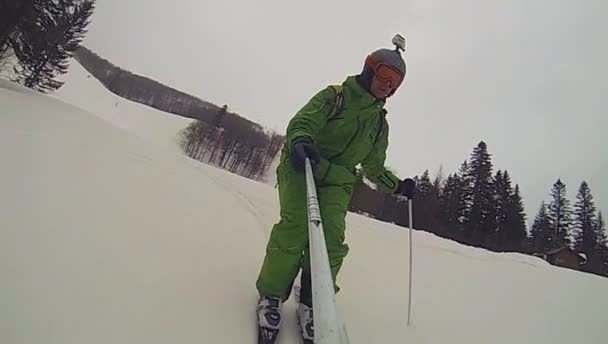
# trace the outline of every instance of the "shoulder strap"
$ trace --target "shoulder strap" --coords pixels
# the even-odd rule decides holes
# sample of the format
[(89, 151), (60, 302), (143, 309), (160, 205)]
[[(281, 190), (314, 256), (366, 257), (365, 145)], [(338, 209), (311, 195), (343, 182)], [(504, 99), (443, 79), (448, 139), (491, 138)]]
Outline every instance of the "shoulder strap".
[(331, 85), (330, 88), (334, 91), (335, 95), (335, 96), (331, 109), (329, 113), (329, 118), (332, 118), (340, 114), (344, 109), (344, 101), (343, 86), (341, 85)]
[(379, 117), (376, 137), (375, 136), (374, 143), (375, 144), (383, 132), (385, 128), (386, 121), (386, 117), (387, 111), (384, 109), (382, 109), (382, 110), (378, 117)]

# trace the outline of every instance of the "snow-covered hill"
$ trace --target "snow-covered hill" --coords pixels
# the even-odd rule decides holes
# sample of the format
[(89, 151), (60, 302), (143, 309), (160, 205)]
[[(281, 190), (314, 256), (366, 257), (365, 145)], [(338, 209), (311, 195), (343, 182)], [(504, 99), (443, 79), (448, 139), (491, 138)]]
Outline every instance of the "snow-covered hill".
[[(164, 133), (174, 133), (174, 118), (158, 114), (150, 131), (141, 126), (140, 114), (125, 111), (122, 102), (115, 111), (100, 106), (96, 114), (0, 80), (0, 254), (0, 344), (60, 343), (183, 343), (254, 343), (255, 282), (270, 229), (279, 216), (275, 189), (190, 160), (162, 142)], [(498, 254), (463, 246), (417, 230), (414, 235), (414, 290), (413, 327), (406, 327), (407, 285), (407, 230), (349, 213), (347, 239), (351, 249), (338, 282), (342, 288), (337, 298), (340, 315), (347, 325), (351, 343), (506, 343), (562, 344), (579, 343), (607, 343), (608, 279), (550, 266), (539, 259), (516, 254)], [(293, 300), (286, 306), (286, 321), (280, 344), (297, 343)], [(74, 91), (74, 101), (85, 99), (87, 90), (80, 87)]]
[[(161, 111), (145, 105), (125, 99), (111, 92), (99, 81), (94, 77), (76, 60), (72, 59), (70, 63), (69, 72), (61, 79), (67, 83), (52, 95), (58, 98), (95, 114), (100, 114), (100, 118), (108, 121), (117, 127), (125, 129), (149, 142), (174, 150), (179, 150), (180, 131), (190, 124), (192, 119)], [(276, 185), (276, 177), (274, 171), (278, 165), (279, 155), (268, 169), (269, 174), (262, 176), (262, 181), (270, 185)]]
[(70, 103), (100, 116), (102, 118), (109, 121), (113, 124), (149, 141), (169, 147), (175, 148), (179, 138), (179, 131), (187, 126), (192, 120), (187, 118), (161, 111), (145, 105), (125, 99), (112, 93), (83, 67), (75, 60), (71, 60), (68, 72), (62, 79), (66, 83), (56, 93), (57, 97)]

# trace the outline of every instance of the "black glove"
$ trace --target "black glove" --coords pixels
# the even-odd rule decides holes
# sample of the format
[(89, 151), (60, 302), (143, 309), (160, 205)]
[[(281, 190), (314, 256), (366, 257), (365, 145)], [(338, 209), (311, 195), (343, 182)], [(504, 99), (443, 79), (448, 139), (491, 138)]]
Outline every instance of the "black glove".
[(409, 199), (413, 199), (416, 193), (416, 185), (414, 180), (410, 178), (407, 178), (399, 183), (397, 190), (396, 189), (395, 194), (401, 195), (406, 197)]
[(295, 142), (292, 147), (290, 155), (290, 159), (296, 171), (303, 172), (305, 169), (305, 160), (307, 156), (310, 160), (311, 166), (314, 169), (321, 159), (319, 151), (316, 145), (306, 140), (301, 140)]

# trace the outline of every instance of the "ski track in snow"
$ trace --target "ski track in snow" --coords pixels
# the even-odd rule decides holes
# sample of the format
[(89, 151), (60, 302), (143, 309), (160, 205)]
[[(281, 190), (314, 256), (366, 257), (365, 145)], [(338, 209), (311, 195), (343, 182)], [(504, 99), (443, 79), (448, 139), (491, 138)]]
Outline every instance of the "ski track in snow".
[[(273, 224), (267, 220), (269, 216), (260, 210), (260, 204), (256, 204), (248, 195), (235, 189), (233, 184), (223, 179), (221, 175), (220, 176), (216, 176), (208, 171), (203, 171), (204, 174), (224, 189), (222, 190), (233, 195), (244, 208), (255, 220), (258, 229), (261, 234), (265, 235), (269, 234), (269, 229)], [(243, 183), (254, 183), (253, 181), (244, 178), (237, 175), (233, 175), (234, 178), (243, 178)], [(199, 166), (201, 162), (191, 159), (196, 165), (194, 166)], [(274, 211), (274, 207), (271, 206), (266, 208)], [(228, 173), (225, 171), (221, 171), (222, 174)], [(219, 168), (211, 165), (211, 168)]]

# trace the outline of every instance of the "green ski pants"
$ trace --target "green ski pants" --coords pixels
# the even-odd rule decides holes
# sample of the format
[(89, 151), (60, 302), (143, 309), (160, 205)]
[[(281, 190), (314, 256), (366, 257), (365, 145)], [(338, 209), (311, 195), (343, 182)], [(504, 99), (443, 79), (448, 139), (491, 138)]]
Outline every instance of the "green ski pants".
[[(308, 230), (306, 188), (305, 174), (294, 170), (288, 159), (283, 159), (277, 170), (277, 178), (279, 191), (280, 211), (280, 221), (273, 226), (266, 248), (266, 254), (256, 284), (259, 293), (263, 295), (281, 297), (284, 301), (289, 298), (294, 281), (300, 270), (310, 273), (310, 262), (308, 246)], [(349, 248), (345, 243), (345, 219), (352, 194), (353, 185), (343, 185), (337, 186), (318, 184), (317, 191), (333, 281), (337, 292), (336, 277), (348, 252)]]

